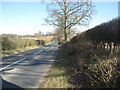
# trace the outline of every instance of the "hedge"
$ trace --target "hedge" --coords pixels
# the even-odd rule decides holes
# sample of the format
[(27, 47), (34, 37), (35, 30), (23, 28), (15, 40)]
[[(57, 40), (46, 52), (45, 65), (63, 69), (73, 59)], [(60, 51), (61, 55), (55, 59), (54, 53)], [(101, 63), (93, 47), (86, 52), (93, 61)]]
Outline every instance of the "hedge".
[(44, 45), (46, 43), (42, 40), (33, 40), (27, 39), (23, 39), (17, 36), (12, 36), (14, 37), (8, 36), (4, 36), (6, 37), (2, 37), (2, 42), (1, 40), (2, 44), (2, 49), (3, 51), (10, 50), (15, 50), (15, 49), (27, 47), (36, 46)]

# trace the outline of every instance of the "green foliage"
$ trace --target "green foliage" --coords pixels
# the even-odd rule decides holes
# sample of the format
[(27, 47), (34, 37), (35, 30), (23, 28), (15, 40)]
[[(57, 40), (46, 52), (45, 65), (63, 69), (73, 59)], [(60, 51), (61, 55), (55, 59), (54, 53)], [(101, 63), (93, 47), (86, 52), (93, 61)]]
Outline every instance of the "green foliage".
[(33, 40), (27, 39), (23, 39), (17, 36), (3, 36), (2, 39), (1, 43), (2, 41), (2, 50), (4, 51), (9, 50), (7, 51), (12, 50), (13, 50), (26, 47), (37, 46), (43, 45), (46, 43), (42, 40)]
[(43, 40), (36, 40), (36, 44), (39, 45), (45, 45), (45, 41)]
[(7, 50), (11, 50), (15, 49), (17, 45), (13, 38), (5, 37), (3, 38), (2, 39), (2, 49), (3, 51)]

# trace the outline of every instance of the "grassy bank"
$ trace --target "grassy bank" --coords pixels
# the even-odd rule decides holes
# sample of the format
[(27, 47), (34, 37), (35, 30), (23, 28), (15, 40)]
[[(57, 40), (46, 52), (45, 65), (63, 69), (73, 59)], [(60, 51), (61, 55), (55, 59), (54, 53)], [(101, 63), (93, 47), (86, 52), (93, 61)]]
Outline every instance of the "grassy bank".
[(33, 46), (35, 47), (31, 46), (33, 47), (27, 47), (14, 50), (4, 51), (2, 51), (1, 56), (5, 56), (18, 53), (24, 51), (36, 48), (41, 47), (39, 46)]
[[(5, 51), (1, 51), (0, 55), (1, 57), (10, 55), (19, 53), (20, 52), (21, 52), (28, 50), (33, 49), (44, 46), (42, 45), (40, 46), (36, 46), (26, 47), (14, 50)], [(51, 44), (53, 42), (48, 42), (50, 43), (46, 43), (45, 45)]]
[(67, 42), (64, 44), (62, 44), (61, 48), (60, 48), (57, 56), (53, 66), (51, 70), (46, 77), (43, 83), (42, 87), (45, 88), (63, 88), (67, 87), (67, 88), (71, 87), (90, 88), (116, 88), (120, 87), (120, 41), (120, 34), (118, 25), (120, 20), (120, 18), (117, 18), (110, 21), (99, 25), (86, 31), (79, 34), (74, 37), (68, 42)]
[(110, 87), (114, 88), (120, 86), (118, 85), (119, 79), (119, 69), (118, 65), (120, 64), (119, 60), (120, 58), (118, 53), (115, 53), (111, 54), (111, 52), (107, 50), (102, 49), (83, 46), (81, 45), (69, 44), (68, 46), (64, 45), (60, 48), (59, 49), (56, 59), (56, 60), (47, 75), (40, 87), (43, 88), (74, 88), (72, 87), (79, 88), (110, 88)]
[(59, 49), (58, 53), (57, 54), (55, 62), (54, 61), (53, 65), (48, 73), (45, 77), (45, 78), (43, 82), (40, 86), (40, 88), (65, 88), (72, 87), (72, 83), (71, 85), (68, 81), (68, 77), (69, 77), (71, 76), (67, 73), (69, 72), (66, 72), (66, 68), (68, 68), (72, 67), (69, 63), (67, 59), (66, 61), (67, 58), (63, 52), (63, 49)]

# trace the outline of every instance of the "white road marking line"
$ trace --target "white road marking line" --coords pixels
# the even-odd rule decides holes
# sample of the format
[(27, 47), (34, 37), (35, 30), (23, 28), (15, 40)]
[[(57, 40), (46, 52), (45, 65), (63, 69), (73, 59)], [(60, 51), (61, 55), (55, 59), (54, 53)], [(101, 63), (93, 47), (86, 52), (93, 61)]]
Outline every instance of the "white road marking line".
[(34, 55), (39, 53), (44, 50), (39, 50), (39, 51), (34, 53)]
[[(33, 55), (35, 55), (43, 51), (44, 50), (39, 50), (39, 51), (34, 53)], [(50, 49), (50, 47), (43, 47), (45, 48), (41, 48), (46, 50), (49, 49)]]
[(25, 59), (26, 58), (23, 58), (11, 64), (6, 66), (6, 67), (1, 68), (0, 71), (13, 65)]

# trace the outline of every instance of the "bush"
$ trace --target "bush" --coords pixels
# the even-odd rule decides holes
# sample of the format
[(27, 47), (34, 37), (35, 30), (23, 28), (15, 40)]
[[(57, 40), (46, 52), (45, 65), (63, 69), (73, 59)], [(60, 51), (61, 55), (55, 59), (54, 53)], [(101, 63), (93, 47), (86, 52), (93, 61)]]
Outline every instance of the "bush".
[(39, 47), (41, 45), (45, 45), (45, 41), (43, 40), (36, 40), (36, 43)]
[(17, 44), (14, 39), (14, 38), (5, 37), (3, 38), (2, 39), (2, 49), (3, 51), (7, 50), (11, 50), (16, 49), (17, 45)]
[(42, 40), (33, 40), (27, 39), (23, 39), (17, 36), (5, 36), (3, 37), (2, 38), (2, 42), (1, 40), (2, 44), (2, 49), (3, 51), (10, 50), (15, 50), (15, 49), (27, 47), (36, 46), (44, 45), (46, 43)]
[(72, 38), (70, 43), (63, 44), (62, 47), (63, 48), (67, 51), (66, 53), (66, 57), (68, 57), (70, 62), (76, 66), (73, 67), (76, 67), (77, 75), (76, 73), (72, 73), (73, 75), (69, 78), (71, 79), (73, 84), (78, 85), (84, 87), (82, 88), (89, 86), (87, 87), (98, 88), (115, 88), (120, 86), (119, 82), (120, 78), (119, 73), (120, 75), (120, 63), (119, 59), (120, 57), (117, 57), (120, 55), (119, 51), (120, 47), (119, 48), (120, 44), (117, 34), (118, 36), (118, 30), (119, 30), (117, 25), (118, 19), (116, 19), (106, 23), (104, 23), (86, 31)]
[(43, 40), (39, 40), (41, 41), (41, 45), (45, 45), (45, 41)]
[(114, 88), (119, 86), (117, 86), (118, 82), (117, 84), (118, 74), (119, 76), (118, 72), (118, 68), (117, 66), (118, 62), (116, 58), (111, 58), (111, 59), (100, 61), (95, 64), (89, 65), (89, 66), (86, 64), (82, 62), (84, 66), (85, 66), (89, 69), (84, 70), (83, 68), (83, 73), (85, 73), (85, 75), (89, 78), (91, 86), (93, 87), (106, 88), (114, 87)]
[(99, 48), (95, 48), (85, 45), (83, 45), (77, 42), (78, 43), (72, 44), (63, 44), (61, 49), (64, 49), (64, 54), (67, 58), (70, 63), (70, 64), (74, 64), (71, 66), (74, 66), (75, 70), (72, 70), (76, 72), (71, 73), (71, 77), (69, 79), (72, 83), (73, 84), (80, 86), (82, 86), (82, 88), (110, 88), (110, 87), (114, 88), (119, 87), (119, 73), (120, 67), (117, 67), (120, 65), (119, 56), (118, 58), (119, 54), (115, 54), (115, 55), (110, 53), (110, 51), (103, 49)]

